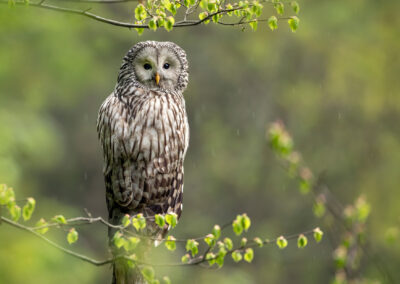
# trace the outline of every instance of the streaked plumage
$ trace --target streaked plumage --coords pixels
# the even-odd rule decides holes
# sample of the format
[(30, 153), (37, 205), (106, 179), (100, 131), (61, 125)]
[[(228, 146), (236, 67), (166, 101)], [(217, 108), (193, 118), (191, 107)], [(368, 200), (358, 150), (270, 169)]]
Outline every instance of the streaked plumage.
[[(175, 44), (170, 42), (145, 41), (137, 44), (130, 49), (123, 60), (115, 89), (102, 105), (99, 112), (97, 128), (104, 155), (104, 173), (106, 188), (106, 196), (110, 222), (118, 225), (125, 214), (134, 215), (141, 212), (146, 216), (153, 216), (158, 213), (174, 212), (180, 216), (182, 208), (183, 186), (183, 163), (189, 140), (189, 130), (183, 94), (188, 82), (188, 67), (185, 52)], [(155, 226), (150, 226), (146, 234), (159, 237), (165, 234), (166, 228), (162, 230)]]

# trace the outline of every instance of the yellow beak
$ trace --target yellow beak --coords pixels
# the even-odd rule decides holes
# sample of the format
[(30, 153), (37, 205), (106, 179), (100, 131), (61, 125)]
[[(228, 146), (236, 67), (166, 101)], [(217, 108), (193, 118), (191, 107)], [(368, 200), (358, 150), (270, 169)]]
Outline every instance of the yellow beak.
[(159, 76), (158, 71), (155, 76), (155, 80), (157, 85), (159, 85), (160, 78), (160, 74)]

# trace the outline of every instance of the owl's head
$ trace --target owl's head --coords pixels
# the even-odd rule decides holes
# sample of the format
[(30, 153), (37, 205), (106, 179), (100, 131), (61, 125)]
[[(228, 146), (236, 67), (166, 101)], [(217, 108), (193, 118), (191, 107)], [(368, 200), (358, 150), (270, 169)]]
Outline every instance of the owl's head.
[(137, 44), (132, 47), (125, 56), (119, 73), (118, 80), (118, 84), (132, 83), (139, 87), (155, 90), (175, 91), (182, 92), (186, 88), (188, 81), (188, 65), (185, 51), (174, 43), (170, 42), (144, 41)]

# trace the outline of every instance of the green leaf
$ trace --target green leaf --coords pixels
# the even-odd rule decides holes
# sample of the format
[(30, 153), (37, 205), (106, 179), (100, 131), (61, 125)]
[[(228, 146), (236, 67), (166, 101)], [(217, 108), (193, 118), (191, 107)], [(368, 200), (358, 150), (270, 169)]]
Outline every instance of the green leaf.
[(296, 16), (292, 16), (294, 17), (291, 17), (288, 21), (290, 27), (292, 31), (292, 32), (296, 32), (297, 28), (298, 29), (299, 24), (299, 20)]
[(9, 212), (11, 216), (13, 221), (17, 222), (21, 216), (21, 209), (18, 205), (14, 204), (9, 207)]
[(300, 9), (298, 2), (294, 1), (292, 1), (291, 4), (291, 6), (293, 10), (296, 14), (298, 14)]
[(317, 200), (313, 206), (313, 212), (315, 216), (319, 218), (323, 216), (324, 215), (326, 210), (325, 207), (324, 202), (319, 200)]
[(227, 254), (226, 250), (224, 246), (221, 246), (216, 257), (215, 261), (219, 267), (222, 267), (224, 263), (225, 255)]
[(48, 227), (44, 227), (42, 226), (46, 226), (49, 224), (44, 220), (46, 219), (41, 218), (35, 225), (35, 227), (42, 227), (44, 228), (36, 229), (34, 230), (36, 231), (40, 234), (42, 234), (42, 235), (46, 233), (49, 229)]
[(165, 224), (165, 219), (163, 215), (157, 214), (155, 216), (155, 222), (160, 228), (164, 228)]
[(216, 242), (215, 236), (212, 234), (208, 234), (204, 239), (204, 240), (209, 247), (211, 247), (215, 246)]
[(196, 0), (189, 0), (190, 5), (194, 5), (196, 2)]
[(256, 237), (253, 239), (256, 244), (260, 247), (263, 247), (264, 244), (262, 240), (260, 239), (262, 238)]
[(139, 4), (135, 9), (135, 17), (138, 21), (142, 21), (143, 20), (147, 17), (147, 13), (144, 6), (141, 4)]
[(145, 267), (141, 268), (141, 274), (143, 275), (144, 279), (148, 281), (149, 282), (153, 281), (155, 276), (155, 272), (153, 268), (149, 266), (143, 266)]
[(118, 231), (114, 234), (113, 238), (113, 242), (116, 247), (119, 248), (123, 247), (125, 245), (126, 241), (123, 237), (122, 233)]
[(51, 220), (56, 223), (61, 224), (67, 224), (66, 218), (62, 215), (58, 215), (54, 216)]
[(234, 233), (238, 236), (242, 234), (243, 230), (242, 224), (238, 220), (234, 220), (232, 224), (233, 229)]
[(122, 220), (122, 222), (121, 222), (123, 227), (128, 227), (131, 223), (131, 219), (129, 214), (125, 214)]
[(242, 259), (242, 255), (240, 251), (236, 250), (232, 252), (232, 256), (231, 254), (233, 260), (237, 263), (241, 261)]
[(277, 245), (280, 249), (284, 249), (287, 245), (288, 243), (286, 239), (282, 236), (281, 236), (277, 239), (276, 243)]
[(206, 254), (206, 258), (205, 258), (208, 262), (211, 267), (216, 261), (215, 257), (216, 259), (216, 257), (214, 253), (212, 253), (210, 252)]
[(307, 245), (308, 241), (306, 236), (302, 234), (300, 234), (297, 241), (298, 248), (303, 248)]
[(246, 246), (247, 242), (247, 238), (242, 238), (240, 244), (241, 248), (242, 247)]
[(249, 217), (248, 218), (247, 214), (243, 214), (241, 220), (240, 218), (242, 225), (242, 226), (245, 231), (249, 231), (247, 230), (249, 229), (251, 225), (251, 221)]
[[(144, 28), (135, 28), (135, 29), (140, 37), (141, 33), (142, 35), (144, 31)], [(135, 25), (142, 25), (142, 23), (137, 21), (135, 21)]]
[(28, 198), (27, 201), (27, 202), (24, 206), (22, 211), (22, 215), (25, 222), (26, 221), (30, 219), (32, 215), (35, 208), (36, 200), (32, 198)]
[(124, 242), (121, 242), (123, 246), (126, 251), (131, 251), (135, 249), (140, 241), (140, 238), (134, 237), (130, 237), (125, 240), (122, 241)]
[(275, 8), (277, 13), (280, 15), (282, 15), (284, 12), (284, 7), (283, 3), (279, 2), (279, 3), (274, 4), (274, 8)]
[(249, 24), (253, 31), (256, 31), (258, 26), (258, 24), (257, 20), (253, 20), (255, 21), (249, 22)]
[(171, 17), (167, 17), (164, 24), (164, 27), (168, 32), (172, 30), (173, 28), (174, 22), (175, 24), (175, 20), (174, 18), (170, 16)]
[(165, 219), (168, 224), (173, 228), (177, 225), (177, 214), (173, 213), (168, 213), (170, 214), (166, 214)]
[(315, 228), (313, 231), (313, 235), (316, 242), (318, 243), (322, 240), (323, 234), (323, 233), (320, 229), (319, 227)]
[(215, 225), (213, 228), (212, 233), (214, 236), (216, 240), (220, 238), (221, 234), (221, 229), (219, 225)]
[(144, 230), (142, 229), (146, 228), (146, 220), (143, 216), (143, 214), (139, 213), (141, 214), (138, 214), (132, 218), (132, 226), (137, 230), (135, 231)]
[(183, 263), (188, 263), (190, 259), (190, 255), (188, 254), (184, 254), (186, 255), (182, 256), (181, 261)]
[(206, 18), (207, 18), (208, 14), (208, 12), (203, 12), (199, 14), (199, 19), (202, 20)]
[(272, 16), (270, 17), (269, 17), (268, 21), (268, 25), (271, 30), (273, 31), (278, 28), (277, 20), (276, 16)]
[(247, 248), (244, 254), (244, 260), (249, 263), (251, 263), (253, 259), (254, 255), (254, 252), (252, 248)]
[(167, 240), (165, 241), (165, 245), (168, 250), (173, 251), (176, 249), (176, 239), (172, 236), (168, 236)]
[(7, 188), (7, 186), (3, 184), (4, 185), (1, 185), (2, 190), (0, 192), (0, 205), (4, 205), (15, 202), (15, 197), (14, 190), (11, 188)]
[(78, 232), (74, 229), (76, 228), (71, 228), (68, 233), (67, 236), (67, 240), (69, 244), (71, 244), (75, 243), (78, 239)]
[(192, 239), (188, 239), (190, 240), (187, 240), (186, 247), (186, 251), (191, 251), (192, 256), (194, 257), (198, 252), (198, 247), (199, 243), (196, 241)]
[(232, 250), (233, 248), (233, 243), (231, 239), (227, 237), (225, 239), (224, 237), (224, 242), (225, 246), (228, 250)]

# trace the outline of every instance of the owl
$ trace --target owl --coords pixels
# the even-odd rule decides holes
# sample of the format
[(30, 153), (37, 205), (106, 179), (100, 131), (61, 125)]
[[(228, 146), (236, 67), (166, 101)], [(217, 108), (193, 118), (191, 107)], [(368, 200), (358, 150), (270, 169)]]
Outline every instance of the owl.
[[(179, 217), (182, 211), (184, 160), (189, 141), (189, 129), (183, 93), (188, 83), (188, 64), (185, 51), (172, 42), (145, 41), (136, 44), (126, 54), (119, 72), (116, 87), (100, 107), (97, 123), (98, 136), (102, 146), (104, 161), (103, 170), (106, 188), (106, 199), (109, 215), (109, 221), (113, 224), (120, 224), (122, 218), (125, 214), (134, 215), (141, 213), (150, 220), (155, 214), (176, 213)], [(154, 224), (146, 227), (146, 235), (161, 237), (165, 235), (167, 228), (160, 229)]]

